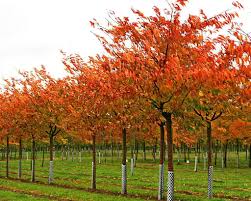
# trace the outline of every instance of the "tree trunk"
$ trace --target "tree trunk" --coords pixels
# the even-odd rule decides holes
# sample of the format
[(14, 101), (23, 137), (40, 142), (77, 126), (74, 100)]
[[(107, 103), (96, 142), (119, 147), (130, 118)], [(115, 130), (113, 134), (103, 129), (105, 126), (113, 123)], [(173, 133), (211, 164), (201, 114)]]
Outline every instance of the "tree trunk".
[(50, 185), (53, 181), (53, 149), (54, 143), (53, 138), (53, 134), (52, 134), (49, 136), (50, 140), (49, 149), (50, 155), (49, 170), (49, 175), (48, 182)]
[(32, 135), (32, 158), (31, 165), (32, 163), (31, 177), (31, 181), (34, 182), (35, 182), (35, 139)]
[(158, 196), (158, 200), (159, 200), (163, 199), (164, 187), (164, 143), (165, 145), (164, 140), (164, 122), (162, 122), (158, 125), (160, 125), (160, 152), (159, 169), (159, 183)]
[(6, 140), (7, 144), (6, 149), (6, 176), (8, 179), (9, 175), (9, 137), (7, 134), (7, 139)]
[(18, 172), (18, 178), (21, 179), (22, 175), (22, 140), (20, 136), (19, 143), (19, 157)]
[(126, 156), (127, 152), (126, 141), (126, 130), (124, 127), (122, 130), (122, 140), (123, 138), (122, 147), (122, 152), (123, 150), (122, 159), (122, 189), (121, 193), (125, 195), (126, 193), (127, 195), (127, 178), (126, 163)]
[(213, 173), (212, 156), (212, 131), (211, 122), (207, 122), (207, 138), (208, 154), (208, 198), (211, 199), (213, 194), (212, 191), (213, 191), (212, 187), (213, 189)]
[(146, 159), (146, 144), (144, 140), (143, 142), (143, 161), (147, 160)]
[(95, 190), (96, 190), (96, 137), (94, 133), (92, 136), (93, 145), (92, 146), (92, 158), (93, 156), (92, 161), (92, 189)]
[(168, 189), (167, 200), (169, 201), (173, 201), (174, 199), (174, 176), (173, 159), (173, 143), (172, 126), (172, 115), (173, 114), (164, 112), (163, 115), (165, 117), (166, 121), (167, 138), (168, 160)]

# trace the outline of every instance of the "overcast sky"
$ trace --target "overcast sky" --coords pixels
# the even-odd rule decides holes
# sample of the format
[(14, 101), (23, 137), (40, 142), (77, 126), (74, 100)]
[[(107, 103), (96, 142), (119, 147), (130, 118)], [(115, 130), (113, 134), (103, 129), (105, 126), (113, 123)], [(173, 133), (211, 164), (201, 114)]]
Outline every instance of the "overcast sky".
[[(89, 21), (94, 18), (100, 20), (106, 18), (108, 10), (113, 10), (120, 16), (131, 16), (130, 8), (140, 9), (146, 13), (150, 14), (153, 6), (156, 5), (163, 9), (166, 5), (166, 0), (70, 0), (0, 0), (0, 79), (17, 76), (17, 70), (29, 70), (42, 64), (55, 76), (62, 76), (63, 66), (61, 63), (61, 55), (59, 51), (61, 49), (69, 53), (78, 53), (84, 57), (100, 52), (100, 47), (99, 43), (90, 31), (92, 30), (90, 26)], [(231, 8), (231, 0), (191, 0), (187, 8), (187, 12), (196, 13), (200, 8), (205, 9), (206, 14), (210, 16), (218, 12)], [(251, 33), (251, 6), (249, 0), (241, 1), (246, 8), (242, 13), (241, 20), (245, 25), (245, 30)]]

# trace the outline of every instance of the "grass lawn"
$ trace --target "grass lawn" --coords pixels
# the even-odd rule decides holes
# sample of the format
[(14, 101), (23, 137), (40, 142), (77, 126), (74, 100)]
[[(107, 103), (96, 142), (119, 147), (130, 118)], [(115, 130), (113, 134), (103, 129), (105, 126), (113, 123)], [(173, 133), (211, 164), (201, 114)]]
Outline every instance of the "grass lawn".
[[(0, 200), (84, 200), (97, 201), (102, 200), (106, 201), (113, 200), (123, 201), (138, 200), (157, 200), (158, 180), (158, 175), (159, 169), (158, 162), (153, 162), (149, 152), (147, 156), (148, 158), (145, 162), (139, 154), (133, 177), (130, 173), (130, 163), (128, 163), (128, 196), (120, 196), (121, 186), (121, 168), (120, 159), (114, 158), (113, 163), (108, 156), (106, 162), (102, 160), (101, 164), (97, 164), (97, 189), (94, 193), (90, 188), (91, 180), (91, 158), (89, 153), (85, 152), (82, 157), (82, 163), (76, 159), (62, 160), (59, 153), (57, 153), (54, 166), (54, 184), (48, 185), (48, 174), (49, 158), (47, 152), (44, 167), (41, 167), (41, 154), (39, 153), (36, 162), (36, 183), (31, 183), (30, 160), (23, 159), (23, 173), (22, 180), (17, 180), (17, 174), (18, 160), (10, 160), (10, 179), (5, 179), (5, 161), (0, 161)], [(245, 159), (244, 153), (242, 153), (240, 159), (241, 165), (238, 170), (235, 166), (236, 162), (234, 153), (232, 153), (228, 162), (230, 167), (226, 169), (221, 169), (220, 157), (214, 170), (214, 201), (223, 200), (251, 201), (251, 169), (247, 167), (248, 162)], [(175, 161), (175, 200), (194, 201), (198, 201), (207, 200), (207, 171), (203, 167), (203, 161), (199, 161), (198, 172), (193, 171), (194, 164), (192, 159), (189, 164), (185, 163), (177, 165)], [(191, 153), (191, 160), (193, 156)], [(165, 173), (167, 173), (166, 166)]]

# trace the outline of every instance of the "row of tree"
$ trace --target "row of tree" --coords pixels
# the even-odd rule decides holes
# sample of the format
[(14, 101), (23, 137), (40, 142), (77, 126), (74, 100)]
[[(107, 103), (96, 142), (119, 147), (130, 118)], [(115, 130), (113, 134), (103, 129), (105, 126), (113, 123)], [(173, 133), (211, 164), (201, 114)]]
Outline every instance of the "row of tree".
[[(159, 199), (163, 199), (164, 179), (164, 147), (166, 135), (168, 158), (168, 200), (174, 200), (174, 180), (173, 147), (174, 142), (178, 147), (182, 142), (189, 145), (198, 143), (201, 139), (207, 140), (208, 165), (208, 197), (212, 198), (212, 177), (213, 173), (212, 150), (212, 137), (224, 143), (233, 140), (251, 147), (250, 125), (251, 71), (250, 72), (251, 39), (234, 20), (239, 16), (235, 9), (241, 9), (242, 5), (237, 2), (233, 3), (233, 11), (227, 11), (208, 18), (202, 9), (198, 15), (183, 16), (183, 12), (188, 0), (176, 0), (162, 13), (159, 8), (154, 7), (154, 16), (145, 16), (140, 10), (133, 10), (134, 20), (127, 17), (117, 17), (114, 13), (110, 12), (108, 25), (104, 26), (95, 20), (90, 23), (95, 28), (97, 37), (103, 46), (106, 53), (89, 58), (86, 62), (77, 54), (69, 55), (63, 52), (63, 62), (68, 75), (63, 78), (57, 79), (50, 76), (43, 67), (30, 72), (20, 72), (20, 78), (13, 78), (8, 80), (0, 95), (0, 114), (1, 138), (7, 140), (7, 150), (9, 150), (9, 139), (19, 142), (21, 153), (23, 140), (31, 139), (32, 145), (32, 167), (35, 168), (35, 147), (37, 141), (43, 140), (49, 142), (50, 152), (49, 184), (53, 181), (53, 150), (55, 137), (63, 142), (68, 135), (84, 142), (92, 142), (93, 158), (92, 167), (92, 188), (96, 190), (96, 140), (109, 140), (113, 143), (121, 142), (123, 150), (122, 169), (122, 194), (127, 194), (126, 181), (126, 168), (127, 146), (126, 142), (130, 139), (144, 139), (146, 143), (153, 143), (158, 138), (160, 146), (160, 156)], [(200, 131), (206, 128), (206, 137)], [(33, 171), (32, 181), (36, 180)]]

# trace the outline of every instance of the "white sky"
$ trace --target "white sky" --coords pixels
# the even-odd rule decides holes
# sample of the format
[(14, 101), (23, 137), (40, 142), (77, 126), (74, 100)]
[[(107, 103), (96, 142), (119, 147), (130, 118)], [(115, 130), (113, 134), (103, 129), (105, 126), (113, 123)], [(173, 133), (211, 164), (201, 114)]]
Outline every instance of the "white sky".
[[(163, 9), (166, 5), (165, 0), (69, 0), (0, 0), (0, 84), (2, 79), (16, 76), (19, 69), (24, 70), (29, 70), (34, 67), (38, 67), (42, 64), (55, 76), (62, 76), (63, 70), (63, 66), (61, 63), (61, 55), (59, 51), (61, 49), (69, 53), (78, 53), (84, 57), (95, 54), (101, 50), (99, 43), (90, 31), (92, 30), (88, 22), (94, 18), (101, 20), (107, 17), (107, 10), (113, 10), (120, 16), (131, 16), (130, 8), (134, 8), (139, 9), (146, 13), (151, 13), (151, 8), (156, 5)], [(195, 13), (201, 8), (210, 16), (224, 10), (231, 8), (231, 0), (191, 0), (187, 8), (188, 12)], [(245, 30), (251, 33), (251, 9), (250, 0), (241, 0), (246, 9), (242, 12), (241, 20), (245, 25)]]

